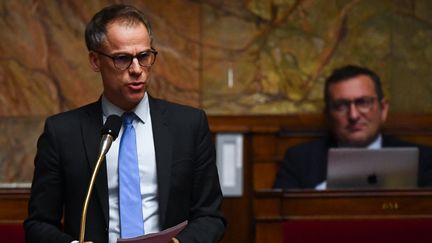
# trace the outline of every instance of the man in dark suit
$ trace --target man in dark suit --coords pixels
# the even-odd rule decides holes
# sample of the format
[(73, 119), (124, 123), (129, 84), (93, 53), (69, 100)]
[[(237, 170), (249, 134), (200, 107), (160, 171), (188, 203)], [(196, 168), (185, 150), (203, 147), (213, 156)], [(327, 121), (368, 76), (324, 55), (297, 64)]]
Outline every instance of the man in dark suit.
[(381, 132), (383, 125), (386, 120), (389, 107), (389, 103), (383, 92), (379, 76), (369, 69), (357, 66), (349, 65), (335, 70), (326, 80), (324, 93), (325, 105), (325, 113), (329, 129), (328, 134), (322, 139), (299, 145), (287, 150), (283, 161), (280, 167), (273, 186), (275, 188), (298, 189), (326, 189), (327, 153), (330, 147), (366, 147), (372, 149), (384, 147), (418, 147), (420, 152), (419, 161), (419, 173), (418, 186), (432, 186), (431, 174), (432, 168), (432, 149), (428, 147), (405, 142), (389, 136), (384, 136)]
[[(89, 50), (89, 58), (92, 69), (101, 73), (104, 88), (102, 97), (96, 102), (76, 109), (49, 117), (46, 121), (44, 130), (38, 141), (35, 169), (29, 206), (29, 214), (24, 224), (27, 242), (60, 242), (69, 243), (78, 240), (82, 208), (85, 196), (98, 153), (102, 126), (107, 117), (112, 114), (121, 115), (126, 112), (134, 112), (136, 117), (133, 123), (136, 133), (136, 141), (144, 230), (146, 234), (162, 230), (188, 220), (188, 226), (171, 242), (217, 242), (222, 238), (226, 223), (221, 212), (222, 197), (215, 162), (215, 152), (205, 113), (201, 110), (153, 98), (147, 92), (150, 70), (155, 60), (157, 52), (152, 45), (152, 29), (141, 11), (131, 6), (123, 5), (114, 5), (103, 9), (95, 15), (86, 27), (86, 43)], [(120, 138), (113, 142), (99, 173), (88, 208), (85, 241), (97, 243), (116, 242), (122, 233), (119, 212), (119, 182), (118, 167)], [(122, 127), (119, 137), (125, 132)]]

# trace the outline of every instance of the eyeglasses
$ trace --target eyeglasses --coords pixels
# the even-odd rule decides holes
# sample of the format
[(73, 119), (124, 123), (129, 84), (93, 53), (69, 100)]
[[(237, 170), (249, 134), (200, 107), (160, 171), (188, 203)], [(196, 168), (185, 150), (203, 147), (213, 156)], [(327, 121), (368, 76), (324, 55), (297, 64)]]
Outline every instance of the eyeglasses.
[(344, 99), (333, 101), (330, 102), (330, 109), (335, 112), (343, 114), (346, 114), (350, 109), (352, 105), (353, 104), (354, 104), (357, 110), (361, 113), (368, 113), (372, 108), (374, 104), (374, 102), (378, 99), (375, 97), (369, 97), (365, 96), (367, 97), (362, 97), (352, 100), (344, 100)]
[(133, 59), (137, 58), (139, 65), (143, 67), (149, 67), (153, 65), (156, 59), (157, 51), (153, 49), (151, 49), (139, 53), (135, 55), (125, 54), (120, 54), (110, 55), (96, 50), (92, 50), (95, 52), (101, 55), (111, 58), (116, 68), (122, 71), (128, 69), (132, 63)]

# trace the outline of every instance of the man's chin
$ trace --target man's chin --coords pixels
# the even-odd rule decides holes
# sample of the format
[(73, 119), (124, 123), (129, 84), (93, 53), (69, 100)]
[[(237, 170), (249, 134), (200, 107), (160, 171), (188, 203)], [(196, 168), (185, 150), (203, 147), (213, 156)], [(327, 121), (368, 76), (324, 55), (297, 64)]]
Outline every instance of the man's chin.
[(356, 137), (352, 137), (354, 138), (349, 138), (344, 142), (345, 146), (352, 147), (366, 147), (372, 142), (368, 139), (363, 137), (362, 138)]
[(364, 134), (363, 134), (359, 132), (357, 133), (341, 134), (338, 136), (338, 142), (339, 146), (348, 147), (366, 147), (370, 142), (370, 138)]
[(144, 92), (139, 92), (131, 94), (127, 97), (127, 99), (130, 103), (134, 103), (137, 104), (142, 100), (144, 96)]

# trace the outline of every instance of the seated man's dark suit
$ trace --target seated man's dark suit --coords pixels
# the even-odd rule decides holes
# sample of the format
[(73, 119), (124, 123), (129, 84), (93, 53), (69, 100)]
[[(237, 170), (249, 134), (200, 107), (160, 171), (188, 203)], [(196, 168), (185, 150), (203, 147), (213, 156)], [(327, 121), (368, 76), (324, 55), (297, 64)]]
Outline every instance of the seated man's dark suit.
[[(221, 212), (222, 197), (216, 168), (214, 148), (205, 113), (200, 110), (149, 97), (149, 103), (153, 129), (155, 153), (156, 157), (160, 228), (165, 229), (188, 219), (189, 225), (176, 237), (182, 242), (218, 242), (222, 237), (226, 225)], [(79, 238), (79, 232), (82, 208), (89, 181), (97, 158), (101, 136), (101, 130), (103, 123), (101, 101), (77, 109), (47, 118), (44, 131), (38, 142), (38, 150), (35, 160), (35, 172), (32, 187), (32, 196), (29, 203), (29, 216), (25, 222), (27, 242), (60, 243), (69, 243)], [(108, 229), (109, 213), (106, 163), (103, 163), (96, 181), (88, 210), (85, 239), (97, 243), (108, 243)], [(62, 215), (64, 220), (62, 225)]]
[[(299, 145), (287, 150), (283, 161), (279, 169), (273, 186), (274, 188), (297, 189), (312, 189), (326, 180), (327, 166), (327, 155), (329, 148), (336, 147), (336, 142), (328, 136), (322, 139)], [(382, 147), (418, 147), (420, 152), (419, 157), (419, 171), (418, 186), (423, 187), (428, 186), (432, 186), (432, 148), (403, 141), (397, 139), (389, 136), (383, 136), (382, 143)]]

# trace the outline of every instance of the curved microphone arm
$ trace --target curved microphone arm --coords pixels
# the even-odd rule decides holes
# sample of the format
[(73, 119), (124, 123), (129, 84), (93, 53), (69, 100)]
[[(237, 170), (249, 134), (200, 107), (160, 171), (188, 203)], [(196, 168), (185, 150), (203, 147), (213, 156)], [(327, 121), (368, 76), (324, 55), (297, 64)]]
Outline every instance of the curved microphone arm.
[(85, 199), (81, 217), (80, 232), (79, 243), (84, 243), (85, 229), (87, 212), (90, 199), (96, 178), (97, 175), (103, 160), (104, 160), (105, 156), (109, 149), (114, 139), (114, 137), (109, 134), (105, 134), (104, 136), (103, 134), (102, 140), (100, 146), (100, 152), (89, 184), (86, 197)]

